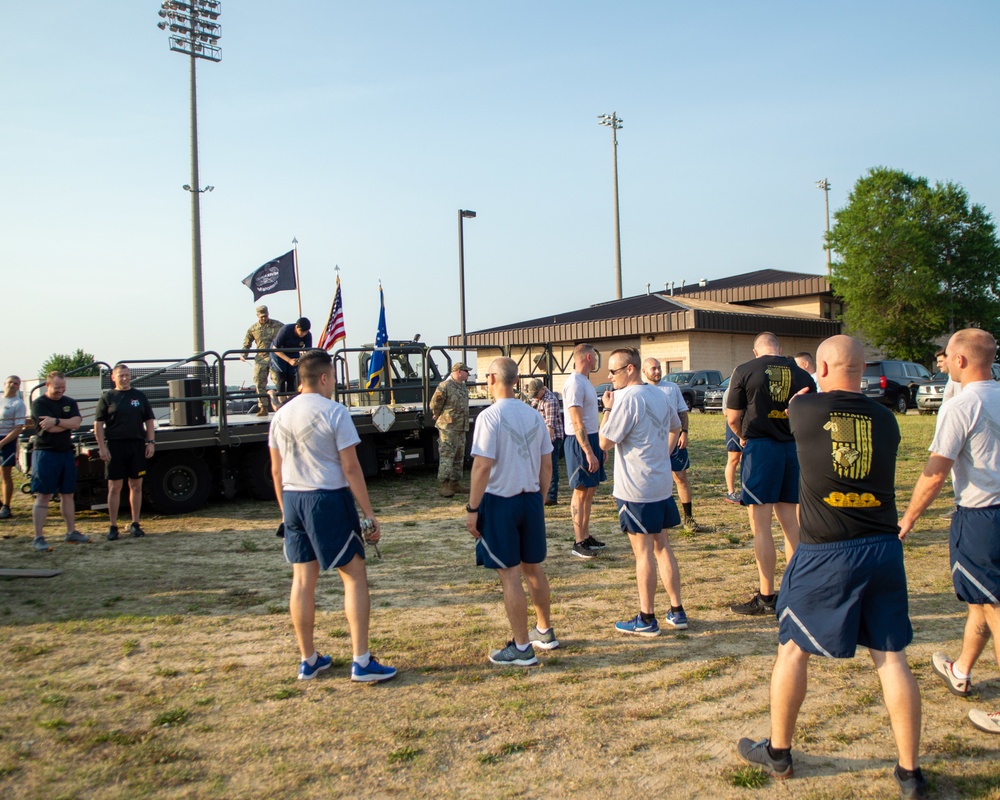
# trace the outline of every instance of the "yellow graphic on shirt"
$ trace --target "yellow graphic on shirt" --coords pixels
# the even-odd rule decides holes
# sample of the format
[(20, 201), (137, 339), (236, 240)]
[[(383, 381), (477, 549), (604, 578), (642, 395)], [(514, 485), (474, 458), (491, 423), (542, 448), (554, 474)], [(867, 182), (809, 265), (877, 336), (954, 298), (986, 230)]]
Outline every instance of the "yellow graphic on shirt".
[(769, 393), (772, 400), (781, 403), (787, 403), (791, 392), (792, 375), (790, 367), (779, 365), (772, 365), (765, 368), (765, 373), (768, 377), (769, 384), (768, 385)]
[(872, 456), (871, 419), (866, 416), (851, 414), (832, 415), (823, 429), (830, 432), (832, 449), (833, 466), (838, 475), (849, 479), (858, 480), (867, 477), (871, 470)]
[(852, 493), (832, 492), (828, 497), (824, 498), (824, 502), (833, 507), (872, 508), (878, 507), (882, 504), (870, 493), (862, 493), (864, 494)]

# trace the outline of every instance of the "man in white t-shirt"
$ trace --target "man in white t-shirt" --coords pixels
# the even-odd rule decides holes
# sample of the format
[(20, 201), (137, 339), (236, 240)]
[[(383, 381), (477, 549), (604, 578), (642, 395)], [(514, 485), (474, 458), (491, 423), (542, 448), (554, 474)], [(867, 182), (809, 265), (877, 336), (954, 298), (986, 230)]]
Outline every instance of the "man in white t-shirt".
[(19, 393), (21, 381), (17, 375), (11, 375), (4, 381), (2, 401), (0, 399), (0, 474), (2, 474), (2, 506), (0, 506), (0, 519), (6, 519), (11, 516), (10, 505), (13, 495), (13, 467), (16, 461), (17, 438), (24, 429), (26, 418), (26, 407)]
[[(336, 567), (344, 584), (344, 605), (353, 647), (351, 681), (378, 682), (394, 678), (397, 669), (380, 664), (369, 652), (370, 601), (362, 535), (372, 544), (380, 540), (380, 525), (373, 512), (356, 449), (360, 439), (347, 409), (331, 399), (336, 384), (330, 354), (322, 350), (310, 350), (299, 358), (297, 366), (301, 393), (284, 402), (272, 419), (268, 437), (274, 485), (283, 520), (278, 533), (284, 536), (284, 554), (293, 569), (290, 610), (302, 658), (298, 678), (307, 681), (332, 665), (332, 657), (318, 654), (314, 647), (315, 589), (320, 570)], [(366, 517), (359, 520), (355, 500)]]
[(609, 370), (614, 388), (604, 394), (605, 414), (599, 436), (600, 447), (605, 450), (615, 448), (613, 492), (618, 508), (621, 530), (627, 533), (636, 559), (636, 577), (639, 595), (639, 612), (633, 619), (616, 623), (617, 631), (652, 638), (660, 633), (654, 607), (658, 571), (670, 600), (671, 607), (664, 619), (675, 629), (687, 629), (688, 621), (681, 602), (679, 569), (665, 530), (681, 523), (672, 492), (671, 454), (681, 431), (681, 423), (675, 407), (660, 388), (642, 383), (639, 352), (632, 347), (612, 351), (609, 360)]
[[(939, 493), (950, 471), (954, 488), (955, 508), (950, 527), (950, 558), (953, 583), (957, 597), (968, 604), (968, 614), (961, 652), (953, 662), (944, 652), (933, 653), (932, 667), (951, 692), (962, 697), (971, 694), (971, 671), (992, 633), (997, 660), (1000, 665), (1000, 384), (992, 380), (991, 368), (997, 352), (995, 337), (981, 329), (963, 329), (952, 336), (947, 346), (947, 365), (951, 379), (961, 384), (963, 390), (940, 408), (930, 456), (914, 488), (910, 503), (900, 523), (900, 538), (905, 536)], [(984, 732), (1000, 734), (1000, 711), (990, 712), (974, 709), (969, 712), (970, 723)]]
[(643, 363), (642, 374), (648, 384), (656, 387), (665, 392), (671, 405), (677, 413), (681, 423), (681, 431), (675, 447), (671, 452), (671, 469), (677, 485), (677, 493), (683, 510), (682, 525), (685, 529), (693, 533), (705, 532), (705, 528), (697, 523), (693, 517), (692, 493), (688, 473), (690, 462), (688, 451), (688, 433), (689, 411), (679, 387), (671, 381), (663, 381), (660, 362), (654, 358), (647, 358)]
[[(504, 648), (490, 652), (489, 659), (494, 665), (533, 666), (538, 664), (533, 647), (549, 650), (559, 646), (550, 622), (550, 587), (541, 565), (546, 555), (545, 519), (541, 487), (548, 487), (552, 471), (552, 444), (542, 416), (528, 405), (515, 398), (514, 390), (518, 377), (516, 363), (507, 357), (493, 360), (487, 373), (487, 385), (496, 402), (476, 418), (472, 448), (473, 462), (466, 522), (468, 531), (476, 541), (476, 564), (498, 571), (513, 637)], [(523, 573), (536, 614), (536, 624), (529, 632), (527, 622), (527, 601), (521, 581)]]
[(572, 491), (571, 506), (575, 542), (571, 552), (576, 557), (590, 559), (606, 546), (591, 535), (589, 528), (593, 498), (599, 484), (605, 480), (604, 453), (599, 447), (598, 436), (599, 418), (596, 392), (588, 377), (597, 367), (597, 354), (592, 344), (580, 343), (574, 349), (574, 370), (567, 379), (562, 391), (564, 411), (565, 434), (564, 451), (569, 482)]
[(946, 348), (941, 348), (935, 354), (936, 362), (939, 372), (949, 376), (942, 394), (942, 404), (953, 397), (960, 392), (962, 388), (962, 384), (950, 376), (947, 361), (947, 353)]

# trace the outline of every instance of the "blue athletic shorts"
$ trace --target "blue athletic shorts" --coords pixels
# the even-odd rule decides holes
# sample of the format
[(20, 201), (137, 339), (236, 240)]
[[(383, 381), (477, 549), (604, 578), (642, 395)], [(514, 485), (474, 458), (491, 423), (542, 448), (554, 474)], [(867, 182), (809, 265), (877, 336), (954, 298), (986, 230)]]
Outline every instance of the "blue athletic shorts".
[(16, 459), (17, 443), (15, 440), (0, 448), (0, 466), (7, 467), (15, 466)]
[(364, 544), (360, 534), (360, 522), (354, 500), (348, 487), (336, 490), (292, 491), (283, 491), (284, 516), (283, 521), (285, 526), (284, 549), (285, 558), (290, 563), (305, 563), (317, 561), (323, 570), (345, 566), (356, 555), (365, 558)]
[(671, 471), (677, 473), (685, 470), (690, 467), (690, 462), (687, 448), (682, 448), (676, 447), (671, 454)]
[(775, 503), (799, 503), (799, 465), (794, 441), (781, 442), (768, 438), (753, 438), (746, 441), (741, 462), (741, 499), (743, 505), (759, 505)]
[(1000, 505), (984, 508), (956, 508), (951, 520), (950, 533), (950, 556), (954, 588), (959, 599), (967, 603), (980, 605), (1000, 603), (1000, 520)]
[(571, 489), (579, 489), (594, 488), (606, 480), (606, 473), (604, 467), (605, 453), (599, 448), (599, 437), (597, 433), (588, 435), (588, 439), (599, 464), (597, 472), (591, 473), (587, 471), (587, 459), (575, 435), (565, 437), (564, 451), (567, 467), (567, 472)]
[(77, 471), (75, 454), (72, 450), (68, 451), (34, 450), (32, 458), (31, 477), (31, 491), (35, 494), (51, 495), (56, 494), (74, 494), (76, 485)]
[(857, 646), (892, 652), (902, 651), (912, 641), (913, 633), (908, 614), (908, 599), (902, 544), (895, 535), (880, 535), (832, 543), (799, 545), (786, 568), (776, 606), (779, 623), (779, 641), (784, 644), (791, 640), (807, 653), (836, 658), (853, 658)]
[(546, 556), (546, 542), (543, 500), (540, 492), (521, 494), (506, 498), (486, 493), (480, 502), (477, 525), (477, 529), (481, 535), (476, 545), (476, 565), (496, 569), (514, 567), (521, 563), (541, 564)]
[(647, 503), (624, 501), (616, 498), (615, 501), (619, 511), (619, 519), (621, 530), (626, 533), (643, 534), (655, 534), (672, 527), (679, 525), (681, 521), (676, 503), (671, 496), (665, 500)]
[(106, 465), (105, 474), (106, 479), (113, 481), (142, 478), (146, 473), (145, 440), (108, 440), (107, 445), (111, 459)]
[(726, 432), (726, 450), (729, 452), (743, 453), (743, 448), (738, 437), (727, 424), (725, 428)]

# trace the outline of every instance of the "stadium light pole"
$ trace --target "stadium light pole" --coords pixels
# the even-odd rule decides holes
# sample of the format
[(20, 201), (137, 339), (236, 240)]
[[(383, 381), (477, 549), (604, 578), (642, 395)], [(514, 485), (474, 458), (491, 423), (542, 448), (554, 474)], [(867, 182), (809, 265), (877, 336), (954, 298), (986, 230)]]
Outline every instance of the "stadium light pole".
[(622, 276), (620, 234), (619, 200), (618, 181), (617, 146), (617, 131), (623, 127), (623, 121), (614, 111), (611, 115), (603, 114), (598, 116), (599, 124), (611, 128), (613, 137), (614, 181), (615, 242), (616, 262), (616, 299), (622, 299)]
[(221, 61), (221, 47), (217, 45), (221, 36), (221, 27), (217, 21), (221, 13), (221, 0), (167, 0), (161, 4), (159, 29), (169, 31), (169, 49), (190, 56), (190, 115), (191, 177), (190, 184), (183, 187), (191, 193), (192, 225), (192, 275), (194, 352), (205, 352), (201, 239), (200, 194), (215, 187), (200, 188), (198, 156), (196, 63), (199, 58), (215, 62)]
[(459, 272), (460, 292), (460, 315), (462, 354), (463, 362), (467, 363), (467, 347), (465, 301), (464, 256), (464, 219), (473, 219), (477, 216), (475, 211), (459, 209), (458, 215)]
[(826, 212), (826, 251), (828, 274), (828, 278), (832, 276), (831, 251), (829, 247), (830, 222), (829, 201), (829, 193), (831, 186), (828, 180), (825, 178), (820, 180), (816, 181), (816, 187), (824, 191)]

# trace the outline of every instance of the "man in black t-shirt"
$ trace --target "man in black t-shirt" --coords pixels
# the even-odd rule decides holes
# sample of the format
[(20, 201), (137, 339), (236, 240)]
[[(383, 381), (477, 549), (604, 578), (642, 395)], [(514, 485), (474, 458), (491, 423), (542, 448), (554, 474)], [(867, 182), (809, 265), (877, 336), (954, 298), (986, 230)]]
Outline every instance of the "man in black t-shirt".
[(765, 331), (756, 337), (753, 347), (755, 359), (737, 367), (731, 378), (726, 403), (727, 423), (743, 447), (741, 466), (741, 503), (747, 507), (759, 575), (759, 589), (748, 602), (731, 605), (731, 612), (747, 615), (774, 613), (776, 552), (771, 530), (772, 509), (784, 534), (786, 559), (790, 559), (798, 543), (799, 527), (797, 516), (798, 490), (798, 466), (795, 443), (789, 428), (787, 409), (789, 400), (803, 388), (815, 389), (812, 377), (791, 359), (781, 355), (781, 347), (774, 334)]
[(780, 644), (771, 680), (771, 737), (757, 742), (742, 738), (737, 747), (740, 758), (780, 778), (792, 776), (791, 737), (806, 690), (808, 661), (811, 655), (852, 659), (858, 644), (868, 648), (881, 680), (899, 755), (894, 774), (904, 797), (923, 797), (924, 780), (918, 762), (921, 709), (919, 691), (904, 654), (913, 634), (908, 614), (907, 586), (895, 502), (895, 465), (900, 433), (892, 412), (859, 392), (865, 357), (861, 343), (847, 336), (836, 336), (823, 342), (817, 353), (817, 374), (822, 393), (806, 393), (792, 401), (787, 411), (799, 453), (801, 542), (787, 566), (784, 587), (777, 602)]
[(301, 317), (295, 323), (283, 325), (272, 341), (271, 348), (275, 350), (293, 349), (299, 352), (272, 352), (270, 361), (271, 377), (276, 386), (276, 400), (278, 407), (292, 395), (298, 392), (297, 367), (301, 353), (312, 348), (311, 324), (309, 319)]
[(41, 553), (50, 549), (44, 538), (43, 530), (52, 494), (59, 494), (62, 515), (66, 526), (66, 543), (88, 543), (91, 539), (75, 530), (75, 494), (77, 472), (72, 432), (79, 428), (82, 420), (76, 401), (65, 395), (66, 381), (62, 372), (52, 371), (46, 377), (46, 392), (32, 400), (31, 415), (37, 433), (34, 438), (32, 458), (31, 488), (35, 498), (33, 509), (34, 537), (33, 547)]
[(131, 374), (128, 365), (119, 363), (112, 369), (112, 378), (115, 388), (104, 393), (97, 405), (94, 429), (100, 457), (106, 464), (110, 526), (107, 539), (112, 541), (118, 538), (117, 523), (124, 479), (128, 479), (132, 522), (129, 530), (133, 537), (145, 536), (140, 524), (143, 478), (146, 472), (147, 460), (153, 456), (155, 449), (155, 416), (145, 393), (131, 387)]

